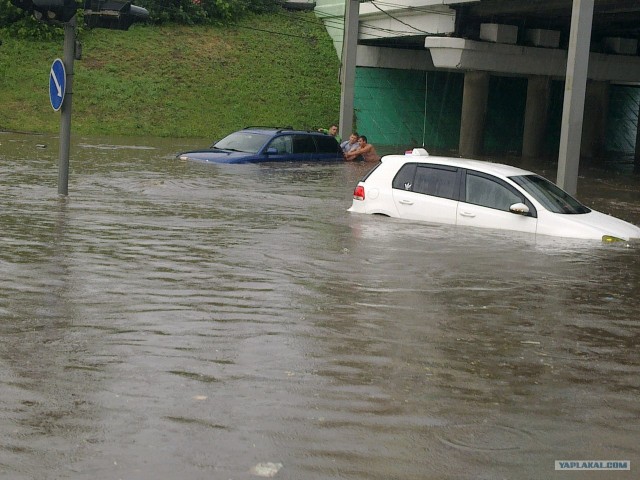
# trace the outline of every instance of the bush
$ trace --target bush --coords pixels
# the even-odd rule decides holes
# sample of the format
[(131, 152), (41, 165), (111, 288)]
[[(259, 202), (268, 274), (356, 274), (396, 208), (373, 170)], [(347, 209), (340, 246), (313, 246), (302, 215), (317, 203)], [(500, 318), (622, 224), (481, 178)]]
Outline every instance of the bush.
[[(224, 23), (236, 20), (248, 13), (266, 13), (273, 12), (283, 7), (284, 0), (133, 0), (133, 4), (146, 8), (149, 12), (151, 22), (156, 24), (169, 23), (174, 23), (187, 25)], [(10, 0), (0, 0), (0, 29), (5, 29), (9, 34), (23, 38), (50, 39), (61, 35), (60, 25), (51, 25), (37, 21), (28, 13), (14, 6)], [(84, 1), (77, 0), (80, 10)]]
[(9, 0), (0, 0), (0, 28), (5, 27), (19, 20), (23, 16), (20, 10), (13, 6)]
[(63, 29), (59, 26), (51, 25), (38, 21), (30, 14), (16, 7), (8, 0), (0, 0), (0, 33), (4, 32), (11, 36), (19, 38), (29, 38), (39, 40), (51, 40), (55, 38), (63, 38)]
[(284, 0), (139, 0), (139, 5), (149, 10), (151, 19), (156, 23), (173, 22), (181, 24), (202, 24), (233, 21), (248, 13), (267, 13), (275, 11), (283, 6)]

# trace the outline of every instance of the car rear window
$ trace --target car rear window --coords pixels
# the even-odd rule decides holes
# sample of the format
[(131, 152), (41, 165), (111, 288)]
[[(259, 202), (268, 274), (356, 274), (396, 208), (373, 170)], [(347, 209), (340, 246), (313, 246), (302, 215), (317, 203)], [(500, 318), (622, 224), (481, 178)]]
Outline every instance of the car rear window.
[(458, 169), (453, 167), (438, 165), (426, 165), (414, 163), (406, 163), (399, 171), (394, 178), (392, 184), (392, 188), (415, 192), (433, 196), (454, 199), (458, 199), (459, 186)]
[(377, 163), (362, 177), (360, 181), (363, 182), (365, 182), (371, 175), (376, 169), (382, 165), (382, 163)]
[(400, 169), (394, 178), (391, 188), (403, 190), (412, 191), (417, 164), (415, 163), (407, 163)]
[(442, 198), (457, 199), (459, 190), (458, 173), (456, 168), (441, 166), (427, 166), (419, 165), (416, 171), (415, 181), (413, 191)]

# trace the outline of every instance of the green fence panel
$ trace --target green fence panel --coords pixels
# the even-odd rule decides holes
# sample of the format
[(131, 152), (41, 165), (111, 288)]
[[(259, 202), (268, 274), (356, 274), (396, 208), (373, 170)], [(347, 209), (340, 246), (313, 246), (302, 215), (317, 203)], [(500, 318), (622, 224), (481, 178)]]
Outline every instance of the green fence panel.
[[(356, 73), (354, 106), (356, 127), (360, 134), (366, 135), (371, 143), (400, 150), (423, 146), (434, 152), (457, 152), (458, 147), (464, 82), (464, 74), (452, 72), (436, 72), (358, 67)], [(490, 80), (487, 112), (484, 136), (484, 154), (521, 154), (527, 91), (527, 79), (522, 77), (502, 77), (492, 76)], [(638, 113), (640, 109), (640, 87), (613, 86), (610, 91), (610, 106), (606, 133), (605, 150), (617, 152), (630, 153), (634, 151)], [(544, 154), (550, 156), (557, 155), (559, 149), (564, 95), (564, 81), (553, 81), (551, 85), (548, 121), (544, 139)]]

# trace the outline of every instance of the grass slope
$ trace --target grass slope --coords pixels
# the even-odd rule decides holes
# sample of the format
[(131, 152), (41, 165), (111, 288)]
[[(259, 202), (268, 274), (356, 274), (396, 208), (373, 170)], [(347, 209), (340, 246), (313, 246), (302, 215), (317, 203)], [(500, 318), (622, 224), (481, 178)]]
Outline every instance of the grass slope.
[[(323, 127), (338, 120), (340, 89), (338, 79), (339, 63), (331, 41), (319, 20), (311, 13), (283, 13), (248, 18), (234, 26), (222, 27), (161, 26), (157, 27), (135, 26), (126, 32), (98, 29), (82, 33), (83, 59), (74, 63), (72, 118), (72, 132), (84, 135), (100, 134), (115, 135), (218, 138), (234, 130), (250, 125), (292, 126), (307, 129)], [(48, 96), (49, 68), (54, 59), (62, 56), (62, 41), (38, 42), (4, 38), (0, 50), (0, 130), (57, 133), (60, 127), (60, 115), (51, 109)]]

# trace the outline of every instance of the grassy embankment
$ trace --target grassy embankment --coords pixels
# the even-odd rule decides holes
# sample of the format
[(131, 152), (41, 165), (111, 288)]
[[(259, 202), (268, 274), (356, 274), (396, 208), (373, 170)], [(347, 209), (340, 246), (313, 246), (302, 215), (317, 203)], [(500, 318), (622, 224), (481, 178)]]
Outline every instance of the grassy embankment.
[[(250, 125), (291, 126), (308, 129), (325, 126), (338, 120), (340, 87), (338, 81), (339, 62), (330, 39), (320, 22), (310, 13), (284, 13), (253, 17), (229, 27), (135, 26), (125, 32), (98, 29), (82, 33), (83, 59), (75, 62), (72, 113), (72, 130), (73, 134), (218, 138), (234, 130)], [(50, 107), (48, 88), (50, 65), (55, 58), (62, 57), (62, 40), (39, 42), (12, 39), (4, 36), (0, 51), (0, 130), (46, 133), (58, 133), (60, 128), (60, 114)]]

